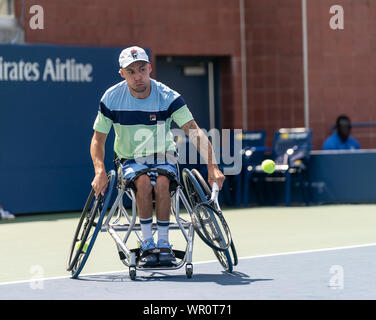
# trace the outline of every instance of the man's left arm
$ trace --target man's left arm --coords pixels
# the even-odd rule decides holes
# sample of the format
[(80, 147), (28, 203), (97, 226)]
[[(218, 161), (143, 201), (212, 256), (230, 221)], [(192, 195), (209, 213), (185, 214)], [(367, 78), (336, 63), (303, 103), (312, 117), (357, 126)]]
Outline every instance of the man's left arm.
[(221, 190), (225, 177), (221, 171), (218, 167), (216, 158), (213, 150), (212, 145), (207, 137), (194, 120), (191, 120), (181, 126), (181, 127), (190, 140), (194, 145), (207, 164), (208, 172), (208, 182), (212, 188), (213, 181), (217, 183)]

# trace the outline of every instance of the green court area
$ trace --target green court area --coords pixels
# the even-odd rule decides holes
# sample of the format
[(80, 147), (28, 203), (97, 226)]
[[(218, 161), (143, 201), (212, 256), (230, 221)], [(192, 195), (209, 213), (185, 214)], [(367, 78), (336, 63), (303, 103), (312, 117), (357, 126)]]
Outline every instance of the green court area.
[[(236, 209), (224, 209), (224, 215), (229, 224), (239, 257), (253, 256), (295, 251), (299, 251), (376, 243), (376, 205), (332, 205), (328, 206), (296, 207), (271, 207)], [(69, 276), (69, 272), (65, 271), (66, 262), (72, 239), (80, 213), (60, 213), (56, 214), (30, 215), (19, 216), (13, 221), (0, 221), (0, 282), (8, 282), (33, 279), (33, 277), (43, 278)], [(98, 237), (82, 274), (118, 271), (129, 272), (119, 259), (114, 240), (106, 233), (100, 233)], [(216, 260), (213, 251), (203, 243), (199, 237), (195, 236), (193, 255), (193, 262)], [(184, 249), (185, 242), (179, 231), (171, 231), (170, 239), (175, 249)], [(137, 245), (134, 236), (129, 243), (130, 247)]]

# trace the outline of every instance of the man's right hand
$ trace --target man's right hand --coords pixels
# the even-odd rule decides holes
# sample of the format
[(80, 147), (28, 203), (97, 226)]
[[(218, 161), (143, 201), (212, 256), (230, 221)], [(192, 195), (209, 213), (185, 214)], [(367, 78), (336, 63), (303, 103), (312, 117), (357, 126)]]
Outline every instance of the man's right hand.
[(108, 178), (106, 173), (105, 172), (101, 172), (101, 173), (96, 174), (91, 184), (93, 188), (95, 191), (95, 196), (97, 199), (100, 194), (104, 196), (106, 190), (108, 185)]

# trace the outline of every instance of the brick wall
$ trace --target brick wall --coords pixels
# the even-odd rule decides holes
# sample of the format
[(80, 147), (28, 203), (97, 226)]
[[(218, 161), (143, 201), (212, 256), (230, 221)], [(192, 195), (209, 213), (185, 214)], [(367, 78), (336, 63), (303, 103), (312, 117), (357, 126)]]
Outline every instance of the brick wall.
[[(309, 68), (310, 112), (310, 125), (314, 131), (314, 145), (320, 148), (324, 139), (329, 135), (338, 115), (343, 113), (348, 115), (355, 122), (376, 122), (376, 97), (375, 93), (376, 77), (376, 0), (317, 0), (308, 2)], [(352, 134), (360, 143), (362, 148), (376, 148), (376, 128), (354, 128)], [(332, 30), (329, 25), (330, 16), (329, 9), (334, 4), (341, 5), (344, 10), (344, 30)]]
[[(152, 59), (159, 55), (203, 55), (224, 56), (221, 60), (221, 91), (223, 128), (240, 128), (242, 124), (242, 97), (239, 10), (239, 0), (145, 0), (141, 2), (126, 0), (25, 0), (25, 22), (31, 17), (28, 10), (32, 4), (42, 5), (45, 11), (45, 30), (31, 30), (26, 22), (24, 26), (26, 42), (103, 46), (125, 46), (131, 44), (147, 47), (152, 50)], [(310, 97), (310, 127), (314, 129), (313, 139), (314, 148), (320, 148), (325, 137), (329, 135), (338, 113), (347, 113), (354, 122), (376, 121), (375, 94), (373, 94), (376, 82), (376, 0), (307, 0), (308, 6), (309, 85)], [(246, 25), (248, 129), (264, 129), (268, 131), (267, 144), (271, 144), (273, 131), (281, 127), (304, 127), (303, 65), (301, 0), (245, 0)], [(345, 30), (334, 31), (329, 28), (329, 7), (334, 4), (343, 5), (345, 12)], [(376, 147), (376, 128), (353, 129), (354, 135), (364, 148)], [(16, 8), (19, 17), (21, 0), (16, 0)], [(158, 72), (154, 66), (154, 76)]]
[(304, 127), (303, 84), (303, 66), (302, 43), (301, 11), (300, 0), (269, 0), (265, 1), (247, 0), (246, 5), (247, 39), (247, 56), (248, 111), (249, 129), (267, 129), (267, 144), (271, 145), (274, 131), (282, 127)]
[[(140, 2), (128, 0), (63, 0), (25, 0), (25, 21), (29, 20), (28, 8), (35, 3), (43, 6), (45, 18), (45, 30), (32, 30), (25, 23), (26, 42), (35, 43), (47, 43), (98, 46), (118, 46), (137, 45), (150, 48), (152, 52), (152, 62), (158, 55), (169, 55), (224, 56), (231, 57), (230, 62), (223, 58), (221, 67), (224, 71), (221, 84), (223, 101), (222, 105), (224, 114), (231, 113), (231, 117), (222, 116), (223, 122), (223, 127), (241, 127), (241, 79), (239, 74), (240, 66), (240, 37), (238, 0), (189, 0), (185, 1), (169, 0), (144, 0)], [(19, 15), (21, 2), (17, 0), (17, 10)], [(153, 77), (157, 74), (156, 66), (153, 64)]]

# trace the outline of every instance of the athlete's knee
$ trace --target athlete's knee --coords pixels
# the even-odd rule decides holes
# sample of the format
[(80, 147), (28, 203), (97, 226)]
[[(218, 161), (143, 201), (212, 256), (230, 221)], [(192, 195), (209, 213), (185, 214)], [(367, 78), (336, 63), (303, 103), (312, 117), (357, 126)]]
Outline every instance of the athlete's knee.
[(169, 196), (169, 191), (170, 181), (166, 176), (160, 175), (157, 178), (156, 183), (154, 187), (154, 189), (156, 196)]
[(141, 195), (150, 194), (152, 191), (152, 186), (150, 180), (150, 178), (145, 174), (142, 175), (136, 179), (135, 184), (137, 191), (139, 191), (143, 194)]

